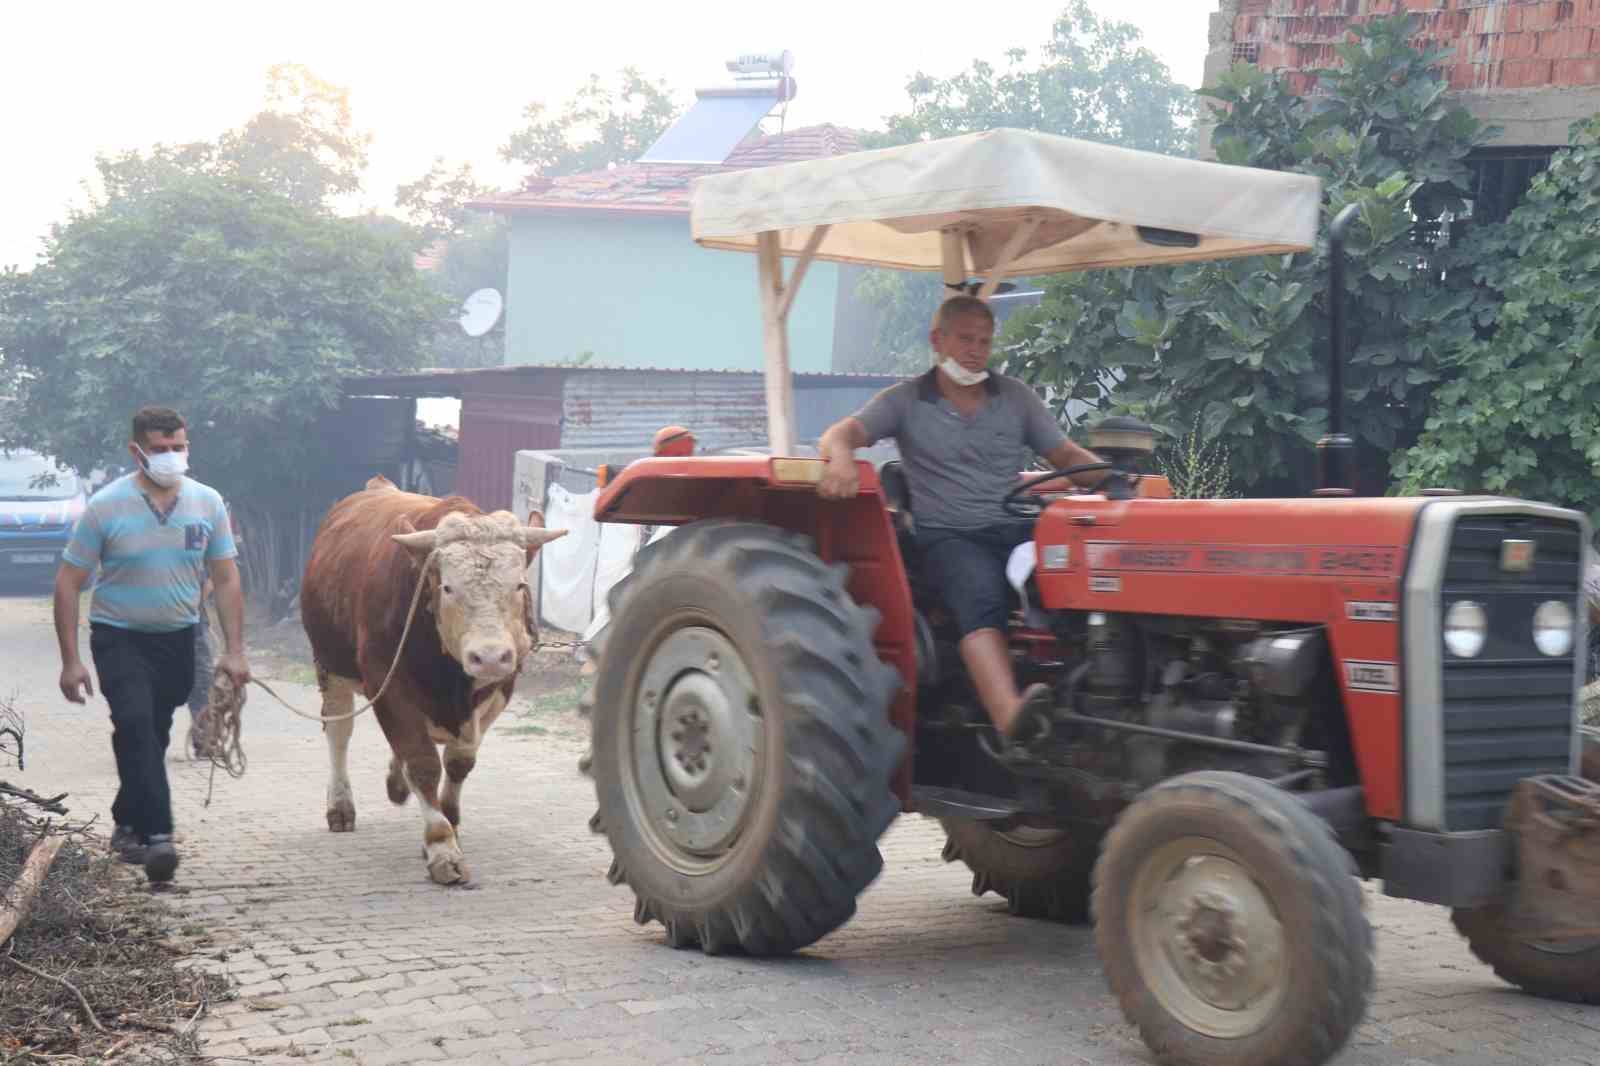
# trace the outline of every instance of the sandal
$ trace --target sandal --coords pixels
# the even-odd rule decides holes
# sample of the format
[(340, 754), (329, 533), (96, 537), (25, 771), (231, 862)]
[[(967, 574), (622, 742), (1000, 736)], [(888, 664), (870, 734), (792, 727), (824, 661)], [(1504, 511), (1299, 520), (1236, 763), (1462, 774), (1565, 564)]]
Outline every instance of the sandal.
[(1035, 683), (1024, 690), (1020, 707), (1004, 738), (1008, 746), (1026, 747), (1048, 738), (1052, 730), (1052, 714), (1055, 704), (1054, 690), (1046, 683)]

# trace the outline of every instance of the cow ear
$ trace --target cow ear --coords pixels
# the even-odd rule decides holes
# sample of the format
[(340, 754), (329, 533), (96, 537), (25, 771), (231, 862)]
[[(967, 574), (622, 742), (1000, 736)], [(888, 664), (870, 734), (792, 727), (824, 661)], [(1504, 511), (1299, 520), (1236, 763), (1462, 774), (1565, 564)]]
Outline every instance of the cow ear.
[(539, 509), (534, 509), (529, 512), (527, 523), (528, 526), (541, 529), (545, 527), (544, 513)]

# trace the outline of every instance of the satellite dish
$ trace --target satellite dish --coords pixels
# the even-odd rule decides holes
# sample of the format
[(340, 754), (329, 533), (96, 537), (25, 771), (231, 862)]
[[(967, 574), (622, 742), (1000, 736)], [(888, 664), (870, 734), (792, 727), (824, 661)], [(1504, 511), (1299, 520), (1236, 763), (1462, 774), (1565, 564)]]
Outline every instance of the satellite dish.
[(489, 332), (497, 324), (503, 309), (503, 299), (498, 290), (491, 288), (484, 288), (475, 291), (469, 295), (463, 303), (459, 321), (464, 332), (470, 337), (479, 337)]

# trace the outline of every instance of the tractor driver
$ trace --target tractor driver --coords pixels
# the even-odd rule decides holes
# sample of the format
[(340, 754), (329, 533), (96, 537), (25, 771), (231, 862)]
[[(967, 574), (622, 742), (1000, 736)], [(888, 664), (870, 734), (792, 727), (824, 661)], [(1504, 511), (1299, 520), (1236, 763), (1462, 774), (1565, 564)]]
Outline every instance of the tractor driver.
[[(1032, 523), (1007, 515), (1000, 504), (1036, 453), (1058, 468), (1099, 461), (1095, 455), (1069, 440), (1039, 396), (1026, 383), (988, 370), (995, 324), (993, 312), (981, 298), (959, 294), (942, 303), (928, 337), (937, 365), (919, 377), (884, 389), (855, 414), (834, 424), (823, 434), (818, 447), (827, 464), (818, 492), (830, 500), (855, 497), (859, 484), (854, 451), (891, 436), (898, 446), (909, 488), (923, 579), (939, 590), (960, 631), (960, 655), (983, 707), (1006, 742), (1024, 744), (1047, 731), (1053, 698), (1049, 685), (1035, 684), (1019, 695), (1005, 636), (1009, 607), (1005, 566), (1014, 548), (1032, 537)], [(1097, 473), (1082, 475), (1090, 484), (1105, 476)]]

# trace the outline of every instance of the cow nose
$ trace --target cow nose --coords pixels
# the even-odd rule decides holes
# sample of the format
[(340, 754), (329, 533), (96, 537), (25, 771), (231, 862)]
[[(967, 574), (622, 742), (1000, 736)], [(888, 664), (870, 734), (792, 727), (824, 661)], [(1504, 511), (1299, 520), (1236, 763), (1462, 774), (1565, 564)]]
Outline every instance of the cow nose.
[(486, 644), (477, 646), (467, 651), (466, 662), (468, 673), (502, 675), (510, 672), (514, 665), (514, 651), (509, 645), (499, 644)]

